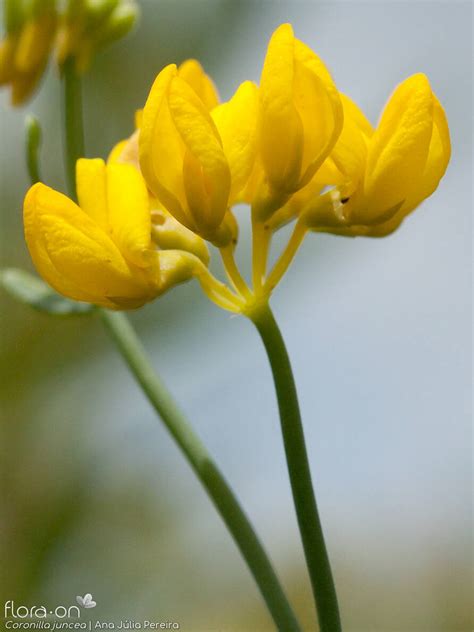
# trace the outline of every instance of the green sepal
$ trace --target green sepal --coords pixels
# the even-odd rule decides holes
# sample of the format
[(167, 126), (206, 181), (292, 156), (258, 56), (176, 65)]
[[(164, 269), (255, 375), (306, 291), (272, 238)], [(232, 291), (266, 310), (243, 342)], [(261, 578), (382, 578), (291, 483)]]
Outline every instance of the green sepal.
[(33, 275), (20, 269), (9, 268), (0, 271), (0, 283), (9, 294), (21, 302), (30, 306), (36, 310), (50, 315), (59, 316), (67, 316), (88, 315), (95, 311), (95, 306), (87, 303), (77, 302), (63, 297), (57, 293), (41, 280)]

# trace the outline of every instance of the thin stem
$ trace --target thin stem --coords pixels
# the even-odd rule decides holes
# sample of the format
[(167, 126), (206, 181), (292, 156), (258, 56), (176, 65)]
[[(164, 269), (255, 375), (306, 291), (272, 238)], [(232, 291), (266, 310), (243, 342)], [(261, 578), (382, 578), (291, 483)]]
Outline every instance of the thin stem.
[[(300, 632), (301, 629), (264, 549), (235, 496), (204, 446), (174, 402), (172, 397), (153, 369), (133, 328), (124, 314), (99, 308), (98, 311), (106, 328), (136, 380), (182, 451), (222, 517), (244, 558), (259, 588), (277, 627), (280, 632)], [(64, 71), (65, 93), (65, 142), (71, 197), (75, 191), (75, 162), (84, 152), (80, 80), (75, 74), (73, 65), (68, 63)], [(232, 303), (236, 298), (224, 284), (220, 284), (228, 290)], [(220, 283), (214, 278), (213, 286)]]
[(233, 493), (203, 444), (174, 402), (172, 397), (151, 366), (142, 346), (127, 318), (121, 313), (99, 309), (101, 318), (126, 363), (145, 394), (184, 454), (226, 524), (249, 567), (259, 587), (278, 629), (282, 632), (298, 632), (300, 628), (268, 558), (255, 532)]
[(208, 298), (218, 306), (226, 310), (236, 313), (240, 313), (246, 305), (245, 300), (239, 295), (234, 294), (227, 285), (218, 280), (202, 262), (198, 262), (196, 267), (195, 274), (200, 284), (202, 289)]
[(39, 165), (39, 151), (42, 136), (41, 127), (37, 118), (32, 115), (27, 116), (25, 121), (26, 151), (26, 160), (29, 177), (32, 185), (41, 180)]
[(269, 306), (265, 305), (252, 315), (252, 319), (261, 337), (267, 353), (273, 374), (278, 401), (284, 445), (293, 496), (299, 527), (315, 600), (321, 632), (341, 632), (341, 626), (336, 592), (320, 519), (313, 489), (296, 389), (290, 362), (283, 338)]
[(292, 261), (307, 232), (307, 227), (298, 221), (287, 245), (268, 277), (266, 282), (265, 287), (272, 291), (276, 286), (284, 275)]
[(81, 81), (75, 70), (75, 59), (71, 57), (64, 62), (63, 71), (63, 81), (64, 85), (63, 102), (63, 114), (65, 134), (64, 139), (64, 145), (66, 170), (68, 189), (72, 197), (75, 193), (75, 181), (76, 161), (80, 158), (84, 156), (84, 142), (83, 121)]
[(252, 276), (253, 288), (256, 295), (260, 295), (265, 281), (267, 261), (271, 240), (271, 231), (265, 227), (264, 222), (254, 219), (254, 213), (252, 213)]
[(226, 273), (235, 290), (247, 299), (252, 299), (252, 294), (246, 282), (242, 276), (235, 260), (233, 249), (233, 244), (219, 249)]

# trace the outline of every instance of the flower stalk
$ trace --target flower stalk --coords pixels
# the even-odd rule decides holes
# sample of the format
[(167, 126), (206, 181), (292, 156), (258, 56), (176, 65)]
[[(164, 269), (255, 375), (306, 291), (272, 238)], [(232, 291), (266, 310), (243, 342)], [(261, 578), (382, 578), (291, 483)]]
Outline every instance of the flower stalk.
[(285, 249), (280, 256), (265, 282), (265, 288), (270, 294), (278, 284), (290, 266), (298, 250), (302, 243), (307, 232), (307, 228), (301, 223), (297, 222)]
[(280, 330), (269, 306), (267, 304), (258, 308), (250, 317), (257, 329), (265, 347), (272, 370), (279, 407), (281, 426), (290, 480), (297, 517), (317, 611), (321, 632), (342, 632), (336, 591), (319, 514), (313, 489), (296, 388), (289, 357)]
[(301, 629), (262, 546), (249, 521), (232, 491), (204, 446), (174, 402), (172, 397), (151, 366), (140, 342), (128, 320), (124, 314), (101, 309), (100, 314), (102, 321), (120, 353), (143, 391), (173, 437), (206, 490), (225, 523), (248, 565), (258, 585), (278, 629), (282, 632), (297, 632)]

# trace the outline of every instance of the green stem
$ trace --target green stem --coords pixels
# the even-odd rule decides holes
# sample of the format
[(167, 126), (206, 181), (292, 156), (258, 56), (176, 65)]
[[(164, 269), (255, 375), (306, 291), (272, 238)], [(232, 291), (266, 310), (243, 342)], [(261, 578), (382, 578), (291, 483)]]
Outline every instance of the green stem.
[(42, 136), (41, 128), (38, 120), (34, 116), (28, 115), (25, 121), (26, 160), (29, 177), (32, 185), (40, 181), (39, 159), (38, 155)]
[(290, 362), (283, 338), (269, 306), (265, 305), (252, 314), (251, 317), (261, 337), (267, 352), (273, 374), (278, 401), (283, 438), (291, 485), (297, 517), (317, 610), (321, 632), (341, 632), (341, 626), (336, 592), (328, 555), (311, 480), (311, 476), (295, 384)]
[[(172, 397), (153, 369), (137, 336), (125, 314), (98, 309), (103, 323), (132, 373), (182, 451), (222, 517), (251, 571), (277, 627), (280, 632), (300, 632), (300, 627), (264, 549), (235, 496), (204, 446), (174, 402)], [(76, 75), (70, 59), (64, 67), (65, 99), (65, 143), (68, 171), (68, 183), (71, 196), (75, 194), (75, 162), (84, 152), (80, 80)]]
[(249, 521), (227, 483), (204, 446), (174, 402), (172, 397), (151, 366), (140, 342), (126, 317), (121, 313), (100, 309), (99, 311), (103, 322), (132, 373), (182, 451), (216, 507), (233, 537), (256, 581), (278, 629), (282, 632), (297, 632), (300, 628), (268, 558)]
[(75, 192), (75, 183), (76, 161), (80, 158), (84, 156), (84, 142), (82, 98), (81, 80), (75, 70), (75, 61), (72, 56), (65, 61), (63, 69), (64, 90), (63, 101), (63, 113), (65, 134), (64, 143), (66, 170), (68, 189), (72, 196)]

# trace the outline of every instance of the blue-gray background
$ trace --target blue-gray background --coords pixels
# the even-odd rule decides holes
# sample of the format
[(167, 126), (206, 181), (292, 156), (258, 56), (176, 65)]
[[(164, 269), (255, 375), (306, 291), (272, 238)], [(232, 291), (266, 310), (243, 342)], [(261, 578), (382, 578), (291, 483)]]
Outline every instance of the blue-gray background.
[[(165, 63), (199, 57), (226, 99), (244, 78), (258, 79), (268, 37), (279, 22), (292, 21), (297, 35), (314, 48), (331, 69), (339, 87), (360, 104), (374, 124), (392, 87), (413, 72), (425, 71), (448, 114), (453, 144), (452, 162), (438, 191), (391, 237), (379, 241), (310, 235), (272, 302), (289, 348), (299, 390), (311, 464), (339, 592), (347, 632), (448, 632), (471, 630), (471, 421), (470, 310), (471, 286), (472, 4), (468, 2), (369, 2), (173, 1), (142, 1), (143, 18), (137, 32), (99, 56), (84, 83), (88, 156), (105, 156), (115, 141), (131, 133), (134, 109), (142, 106), (153, 77)], [(1, 295), (2, 471), (1, 589), (5, 597), (19, 603), (71, 604), (77, 594), (91, 592), (99, 603), (93, 615), (104, 620), (137, 619), (178, 620), (184, 630), (265, 631), (273, 627), (250, 576), (215, 511), (120, 360), (97, 321), (49, 319)], [(313, 615), (286, 471), (269, 368), (258, 337), (248, 322), (217, 310), (191, 285), (180, 287), (132, 317), (156, 366), (222, 466), (257, 527), (308, 630), (314, 630)], [(37, 97), (23, 110), (10, 110), (5, 90), (1, 95), (1, 264), (32, 268), (22, 237), (21, 203), (27, 184), (22, 153), (23, 115), (36, 112), (44, 126), (43, 171), (46, 182), (62, 189), (60, 89), (52, 68)], [(249, 259), (247, 209), (242, 209), (241, 262)]]

